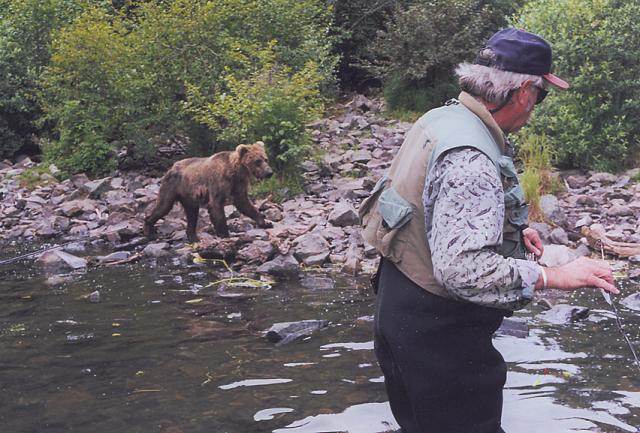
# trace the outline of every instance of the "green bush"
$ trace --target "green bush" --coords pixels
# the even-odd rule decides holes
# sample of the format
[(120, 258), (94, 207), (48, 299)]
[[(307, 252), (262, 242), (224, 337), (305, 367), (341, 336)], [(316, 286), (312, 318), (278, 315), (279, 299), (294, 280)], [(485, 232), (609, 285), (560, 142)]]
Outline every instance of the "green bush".
[(189, 97), (185, 107), (196, 119), (216, 132), (220, 140), (231, 145), (243, 142), (252, 142), (260, 140), (265, 142), (271, 161), (278, 170), (295, 169), (295, 165), (309, 149), (309, 139), (306, 133), (305, 124), (319, 116), (323, 108), (318, 88), (323, 78), (317, 64), (310, 61), (297, 73), (290, 68), (276, 63), (276, 56), (270, 45), (259, 55), (257, 64), (251, 74), (245, 78), (238, 78), (229, 69), (219, 84), (224, 89), (218, 92), (218, 97), (209, 102), (194, 86), (189, 88)]
[(603, 0), (566, 0), (561, 2), (549, 0), (534, 0), (526, 5), (515, 24), (542, 35), (550, 42), (554, 50), (555, 73), (569, 80), (572, 86), (567, 92), (552, 92), (533, 119), (532, 126), (535, 131), (553, 138), (557, 164), (562, 166), (610, 170), (637, 163), (640, 146), (640, 82), (640, 66), (637, 60), (640, 55), (640, 5), (637, 1)]
[(88, 0), (2, 0), (0, 4), (0, 78), (0, 152), (0, 158), (10, 157), (22, 147), (35, 145), (34, 136), (48, 132), (47, 124), (38, 124), (42, 111), (35, 94), (40, 74), (50, 58), (51, 32), (71, 22), (86, 7)]
[(363, 65), (375, 76), (381, 79), (385, 86), (385, 95), (392, 109), (404, 108), (412, 110), (424, 111), (440, 104), (447, 99), (456, 95), (453, 70), (459, 62), (472, 60), (479, 49), (489, 36), (505, 23), (504, 14), (511, 8), (503, 2), (476, 0), (417, 0), (404, 7), (400, 4), (396, 7), (385, 28), (379, 31), (377, 36), (368, 47), (370, 54), (362, 60)]
[[(331, 85), (337, 57), (330, 52), (334, 39), (330, 35), (332, 11), (322, 0), (178, 0), (141, 2), (121, 13), (107, 12), (100, 8), (89, 9), (70, 26), (59, 32), (55, 40), (52, 60), (44, 76), (42, 98), (50, 119), (56, 123), (61, 140), (51, 143), (57, 151), (47, 152), (50, 157), (70, 158), (76, 147), (91, 142), (104, 146), (125, 145), (143, 158), (149, 155), (154, 140), (162, 133), (194, 133), (196, 148), (209, 153), (238, 142), (232, 140), (272, 136), (270, 149), (280, 161), (288, 162), (304, 143), (298, 137), (312, 109), (320, 105), (318, 88)], [(244, 120), (243, 108), (222, 103), (226, 96), (230, 98), (265, 98), (251, 101), (260, 110), (252, 115), (251, 125)], [(203, 121), (193, 115), (198, 97), (202, 106), (213, 103), (224, 126), (211, 119)], [(309, 79), (301, 91), (293, 90), (286, 77)], [(240, 86), (267, 83), (250, 95)], [(287, 93), (294, 93), (294, 103), (304, 102), (303, 107), (293, 107)], [(72, 118), (65, 111), (72, 106), (81, 107)], [(196, 121), (207, 126), (208, 131), (195, 126)], [(264, 55), (267, 51), (270, 57), (268, 67)], [(201, 142), (209, 138), (213, 141), (206, 146)], [(300, 96), (313, 86), (314, 91)]]

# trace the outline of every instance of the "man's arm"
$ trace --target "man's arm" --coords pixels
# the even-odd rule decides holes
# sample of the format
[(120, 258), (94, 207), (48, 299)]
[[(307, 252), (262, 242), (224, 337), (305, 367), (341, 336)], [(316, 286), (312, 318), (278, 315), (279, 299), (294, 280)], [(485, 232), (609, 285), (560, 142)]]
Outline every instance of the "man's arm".
[(454, 297), (482, 305), (511, 310), (521, 308), (532, 300), (534, 287), (541, 274), (539, 266), (532, 262), (503, 257), (495, 252), (494, 248), (501, 244), (504, 215), (504, 197), (501, 181), (494, 165), (486, 155), (473, 148), (460, 148), (447, 153), (438, 160), (427, 177), (423, 196), (425, 211), (427, 237), (431, 252), (435, 277)]

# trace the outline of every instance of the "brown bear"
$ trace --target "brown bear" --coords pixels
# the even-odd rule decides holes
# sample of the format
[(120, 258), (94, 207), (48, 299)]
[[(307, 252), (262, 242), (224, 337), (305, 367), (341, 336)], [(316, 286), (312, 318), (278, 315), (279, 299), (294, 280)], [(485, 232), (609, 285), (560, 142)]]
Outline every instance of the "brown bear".
[(224, 210), (224, 205), (232, 202), (239, 211), (255, 220), (258, 226), (262, 228), (272, 227), (252, 204), (248, 197), (248, 188), (251, 177), (262, 179), (272, 176), (273, 172), (268, 162), (263, 142), (259, 141), (251, 145), (239, 144), (234, 151), (223, 151), (206, 158), (190, 158), (177, 161), (165, 175), (162, 180), (155, 207), (145, 219), (144, 234), (149, 236), (155, 235), (155, 223), (169, 212), (177, 200), (183, 205), (187, 220), (187, 237), (190, 242), (197, 242), (196, 229), (200, 206), (206, 204), (211, 221), (218, 236), (228, 237), (229, 233)]

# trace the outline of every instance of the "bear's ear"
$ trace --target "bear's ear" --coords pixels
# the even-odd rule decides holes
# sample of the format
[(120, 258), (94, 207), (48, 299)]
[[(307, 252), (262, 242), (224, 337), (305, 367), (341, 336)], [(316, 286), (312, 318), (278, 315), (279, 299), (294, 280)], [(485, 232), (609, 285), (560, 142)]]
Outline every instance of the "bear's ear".
[(237, 146), (235, 150), (240, 158), (242, 158), (249, 150), (249, 146), (248, 146), (244, 144), (241, 144)]
[(265, 147), (265, 143), (262, 141), (258, 141), (254, 144), (258, 145), (263, 148)]

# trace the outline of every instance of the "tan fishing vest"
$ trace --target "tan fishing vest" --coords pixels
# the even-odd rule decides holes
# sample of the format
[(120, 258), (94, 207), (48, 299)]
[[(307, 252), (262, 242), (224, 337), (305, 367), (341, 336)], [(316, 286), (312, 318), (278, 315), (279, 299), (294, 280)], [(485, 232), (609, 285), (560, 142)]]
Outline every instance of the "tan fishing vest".
[(384, 257), (392, 261), (403, 274), (425, 290), (442, 297), (450, 297), (447, 291), (435, 279), (426, 235), (424, 210), (422, 197), (427, 173), (439, 156), (451, 149), (461, 147), (473, 147), (485, 153), (495, 164), (502, 177), (504, 186), (506, 178), (511, 186), (505, 193), (505, 206), (509, 207), (505, 214), (505, 236), (510, 239), (509, 251), (497, 251), (502, 255), (515, 257), (523, 255), (519, 227), (526, 223), (528, 212), (516, 175), (511, 158), (504, 155), (505, 142), (503, 134), (487, 109), (470, 95), (462, 92), (458, 101), (452, 100), (444, 106), (430, 111), (421, 117), (409, 131), (387, 174), (376, 184), (369, 197), (362, 202), (359, 210), (363, 238)]

